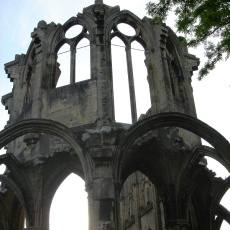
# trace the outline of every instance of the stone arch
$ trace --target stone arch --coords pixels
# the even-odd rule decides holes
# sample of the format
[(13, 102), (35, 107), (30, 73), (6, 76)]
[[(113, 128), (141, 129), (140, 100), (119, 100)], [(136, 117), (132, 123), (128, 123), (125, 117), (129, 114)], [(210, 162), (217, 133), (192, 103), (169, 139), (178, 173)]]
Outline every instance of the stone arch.
[(56, 54), (57, 54), (60, 48), (65, 44), (72, 45), (72, 44), (69, 40), (64, 38), (65, 39), (60, 40), (57, 44), (54, 51), (55, 53)]
[[(27, 178), (26, 177), (25, 173), (20, 170), (17, 170), (20, 168), (20, 164), (17, 160), (14, 155), (10, 154), (5, 154), (1, 156), (0, 160), (0, 164), (3, 163), (7, 166), (11, 173), (12, 178), (5, 177), (4, 175), (0, 176), (0, 181), (6, 184), (11, 189), (14, 194), (18, 199), (24, 210), (28, 223), (32, 223), (34, 220), (34, 210), (32, 202), (31, 190), (29, 186), (29, 182)], [(14, 181), (15, 181), (19, 182), (18, 183), (17, 185)]]
[(118, 147), (116, 151), (117, 159), (114, 165), (114, 168), (116, 173), (116, 179), (120, 178), (122, 159), (128, 151), (128, 150), (134, 142), (137, 139), (146, 132), (160, 128), (167, 127), (177, 127), (182, 128), (191, 132), (201, 137), (211, 144), (216, 150), (216, 152), (220, 158), (224, 161), (226, 165), (228, 170), (230, 171), (230, 155), (229, 157), (230, 146), (229, 142), (219, 133), (214, 129), (203, 122), (191, 116), (179, 113), (170, 112), (168, 113), (163, 113), (149, 117), (147, 119), (138, 122), (129, 129), (126, 136)]
[(33, 207), (27, 204), (29, 203), (25, 200), (20, 188), (19, 188), (17, 184), (15, 184), (13, 180), (12, 180), (8, 177), (1, 175), (0, 176), (0, 181), (9, 187), (14, 194), (18, 199), (18, 200), (22, 206), (23, 209), (27, 220), (29, 222), (33, 221), (34, 218), (33, 213), (32, 214), (30, 208), (32, 208)]
[[(162, 26), (154, 24), (150, 19), (145, 17), (142, 20), (135, 15), (125, 9), (124, 11), (117, 11), (109, 16), (106, 22), (105, 29), (105, 37), (108, 42), (110, 42), (113, 36), (117, 36), (118, 35), (125, 40), (125, 44), (129, 46), (132, 41), (135, 40), (139, 42), (144, 48), (145, 52), (145, 63), (147, 71), (147, 76), (149, 85), (150, 93), (151, 108), (151, 112), (155, 113), (156, 112), (160, 112), (160, 104), (159, 100), (156, 95), (160, 88), (162, 88), (157, 79), (157, 78), (161, 77), (161, 71), (163, 70), (159, 69), (161, 65), (161, 61), (157, 57), (156, 59), (157, 54), (155, 52), (161, 44), (160, 43), (162, 39), (161, 37), (155, 34), (153, 27), (161, 27), (156, 29), (160, 31)], [(131, 23), (135, 24), (136, 30), (136, 35), (128, 38), (128, 41), (121, 33), (112, 31), (117, 22), (125, 22), (129, 24)], [(160, 91), (162, 95), (162, 92), (166, 89)]]
[[(202, 228), (206, 225), (208, 227), (210, 222), (216, 223), (216, 217), (214, 220), (214, 216), (221, 216), (221, 212), (219, 212), (220, 206), (220, 201), (223, 196), (230, 186), (229, 179), (223, 180), (215, 178), (213, 172), (209, 170), (207, 170), (205, 164), (202, 159), (205, 155), (214, 158), (219, 162), (223, 162), (223, 165), (227, 166), (226, 162), (222, 159), (215, 149), (207, 146), (197, 146), (189, 155), (185, 160), (183, 164), (183, 170), (181, 170), (178, 176), (178, 181), (181, 183), (177, 183), (178, 187), (177, 189), (181, 191), (178, 195), (178, 199), (180, 202), (181, 210), (188, 215), (189, 219), (192, 219), (191, 223), (196, 226)], [(197, 189), (200, 185), (200, 178), (205, 181), (205, 185), (201, 189)], [(200, 207), (204, 206), (206, 204), (205, 209), (205, 213)], [(198, 195), (203, 192), (207, 196)], [(205, 219), (200, 218), (205, 215)], [(200, 196), (204, 199), (199, 200)]]
[(69, 28), (70, 28), (75, 25), (79, 25), (79, 23), (77, 17), (71, 17), (70, 19), (63, 24), (63, 29), (65, 33)]
[(141, 39), (139, 38), (141, 41), (143, 46), (145, 49), (149, 49), (152, 45), (149, 39), (150, 38), (152, 37), (152, 32), (148, 25), (147, 24), (143, 24), (140, 18), (139, 18), (135, 15), (129, 11), (125, 10), (121, 11), (116, 12), (109, 17), (106, 22), (105, 32), (105, 36), (108, 41), (110, 41), (111, 40), (113, 36), (117, 36), (118, 33), (111, 34), (111, 32), (114, 27), (114, 25), (116, 25), (119, 23), (125, 23), (129, 25), (130, 25), (136, 29), (136, 35), (134, 35), (132, 39), (137, 39), (141, 34)]
[[(77, 15), (79, 16), (70, 18), (67, 22), (65, 22), (63, 26), (59, 24), (57, 29), (51, 34), (48, 40), (48, 52), (50, 53), (54, 53), (65, 43), (73, 42), (73, 45), (75, 45), (83, 38), (87, 38), (89, 41), (92, 36), (91, 33), (94, 26), (94, 23), (92, 19), (83, 14), (79, 14)], [(69, 39), (65, 38), (65, 33), (72, 25), (81, 25), (83, 28), (82, 32), (74, 39)], [(90, 32), (88, 33), (90, 34), (86, 34), (86, 31)]]
[(192, 156), (188, 159), (187, 164), (189, 164), (191, 162), (196, 161), (198, 163), (202, 157), (207, 156), (212, 158), (219, 162), (221, 164), (226, 168), (230, 167), (229, 166), (218, 153), (214, 148), (207, 146), (197, 146), (193, 151), (193, 152)]
[[(191, 153), (188, 158), (187, 157), (184, 163), (184, 170), (182, 171), (181, 172), (179, 176), (180, 177), (180, 181), (182, 181), (187, 178), (189, 178), (189, 174), (193, 169), (193, 167), (197, 165), (202, 159), (203, 157), (207, 156), (212, 158), (216, 160), (220, 163), (226, 168), (229, 168), (229, 166), (226, 162), (218, 153), (214, 148), (206, 146), (196, 146)], [(227, 191), (227, 187), (224, 188), (217, 191), (221, 193), (219, 201), (216, 201), (219, 203), (221, 198), (225, 193)], [(227, 182), (227, 178), (225, 181), (225, 185)], [(191, 188), (189, 189), (193, 189), (195, 188)]]
[[(53, 157), (55, 159), (49, 159), (51, 160), (46, 163), (44, 170), (43, 175), (47, 175), (47, 178), (44, 178), (43, 200), (42, 201), (43, 212), (42, 217), (43, 215), (42, 229), (46, 229), (48, 230), (50, 214), (50, 208), (55, 194), (57, 190), (63, 181), (72, 173), (74, 173), (84, 179), (84, 175), (80, 168), (79, 167), (80, 162), (78, 162), (76, 155), (69, 155), (63, 154), (59, 154)], [(58, 168), (54, 167), (58, 162)]]
[(59, 137), (69, 143), (79, 158), (82, 166), (85, 177), (85, 179), (91, 178), (91, 174), (89, 164), (90, 163), (86, 161), (85, 157), (87, 157), (88, 156), (83, 156), (82, 150), (78, 143), (77, 143), (75, 139), (75, 135), (73, 133), (69, 128), (58, 122), (44, 119), (27, 119), (29, 120), (24, 120), (16, 123), (6, 128), (2, 131), (0, 133), (0, 148), (4, 147), (6, 145), (11, 141), (25, 134), (30, 133), (43, 133), (52, 134)]
[[(143, 24), (141, 20), (136, 16), (130, 12), (125, 10), (120, 12), (118, 11), (110, 15), (106, 21), (105, 28), (105, 38), (108, 42), (108, 44), (111, 44), (111, 40), (115, 37), (119, 37), (124, 43), (126, 48), (126, 54), (128, 74), (129, 84), (130, 100), (132, 120), (132, 123), (135, 123), (137, 120), (137, 113), (136, 102), (134, 82), (133, 75), (132, 56), (131, 51), (131, 44), (134, 40), (140, 43), (143, 47), (145, 51), (146, 51), (155, 45), (151, 43), (150, 38), (153, 36), (148, 36), (151, 32), (147, 24)], [(135, 31), (135, 35), (131, 36), (126, 35), (121, 32), (117, 27), (119, 23), (125, 23), (131, 26)], [(145, 52), (145, 58), (149, 60), (149, 53)], [(111, 67), (112, 65), (111, 56), (110, 58)], [(148, 76), (150, 74), (147, 67)], [(111, 52), (111, 46), (110, 48), (110, 54)]]
[[(79, 42), (84, 38), (89, 39), (87, 40), (91, 41), (92, 34), (91, 36), (93, 25), (94, 25), (91, 19), (90, 19), (83, 14), (78, 14), (78, 17), (73, 17), (71, 18), (62, 26), (59, 24), (55, 30), (53, 31), (49, 37), (48, 42), (48, 63), (50, 75), (48, 77), (50, 78), (49, 82), (50, 82), (49, 88), (54, 88), (58, 77), (57, 58), (57, 53), (60, 48), (66, 43), (70, 45), (71, 58), (70, 75), (70, 82), (73, 83), (75, 82), (75, 57), (76, 47)], [(81, 25), (83, 28), (80, 34), (79, 34), (75, 37), (71, 39), (67, 39), (65, 36), (65, 32), (73, 25)], [(88, 30), (89, 34), (86, 34)]]
[[(218, 158), (222, 159), (230, 172), (230, 158), (229, 156), (230, 146), (227, 140), (220, 134), (215, 130), (206, 124), (199, 120), (193, 117), (184, 114), (176, 113), (163, 113), (158, 115), (157, 115), (146, 118), (146, 120), (138, 122), (129, 129), (127, 133), (126, 137), (122, 138), (122, 142), (121, 143), (116, 150), (115, 155), (114, 167), (115, 179), (122, 184), (127, 177), (130, 173), (129, 171), (127, 176), (126, 168), (134, 164), (134, 159), (128, 156), (136, 157), (133, 155), (132, 146), (136, 140), (138, 145), (138, 139), (147, 132), (156, 130), (157, 129), (165, 127), (177, 127), (182, 128), (191, 132), (201, 137), (207, 141), (213, 146), (215, 147), (216, 152), (212, 154), (217, 154)], [(166, 201), (174, 199), (170, 193), (170, 189), (167, 184), (168, 182), (163, 178), (161, 176), (158, 171), (154, 171), (153, 164), (149, 162), (144, 161), (145, 156), (142, 151), (141, 156), (143, 157), (139, 159), (139, 165), (142, 164), (141, 169), (137, 168), (140, 171), (146, 175), (155, 185), (162, 199)], [(157, 164), (167, 166), (162, 156)], [(173, 207), (169, 206), (165, 208), (172, 214), (173, 212)], [(191, 152), (191, 157), (197, 153)], [(132, 163), (126, 161), (131, 159)], [(131, 170), (136, 170), (136, 167)], [(184, 207), (178, 207), (181, 209)], [(159, 177), (160, 179), (156, 178)]]
[[(4, 130), (0, 132), (0, 149), (11, 141), (19, 137), (28, 133), (46, 133), (54, 135), (59, 137), (69, 143), (75, 152), (75, 154), (68, 157), (64, 154), (65, 155), (65, 159), (62, 166), (57, 169), (55, 173), (51, 172), (52, 178), (48, 176), (47, 179), (49, 183), (46, 180), (46, 185), (45, 190), (48, 195), (49, 188), (54, 193), (50, 193), (54, 195), (56, 190), (54, 184), (55, 181), (60, 184), (69, 173), (74, 172), (84, 178), (86, 182), (90, 180), (91, 176), (90, 163), (89, 156), (88, 158), (87, 153), (83, 156), (81, 148), (75, 140), (75, 136), (70, 129), (60, 123), (53, 121), (42, 119), (29, 119), (27, 120), (21, 121), (4, 129)], [(29, 224), (33, 226), (34, 222), (34, 211), (30, 212), (35, 209), (34, 208), (33, 204), (29, 203), (33, 200), (30, 198), (31, 194), (29, 187), (26, 183), (26, 179), (22, 175), (20, 181), (20, 188), (15, 186), (6, 181), (11, 187), (14, 192), (17, 192), (16, 196), (18, 196), (21, 203), (25, 211), (27, 219)], [(4, 158), (8, 158), (5, 160), (0, 160), (8, 166), (8, 163), (15, 169), (17, 169), (18, 162), (13, 155), (4, 154)], [(48, 230), (47, 219), (49, 220), (46, 215), (48, 213), (43, 213), (44, 221), (41, 222), (45, 225), (44, 228)], [(46, 169), (47, 171), (54, 161), (60, 158), (54, 155), (54, 159), (51, 159), (51, 163), (47, 163)], [(49, 204), (52, 204), (46, 201), (42, 203), (45, 205), (44, 212), (46, 212), (50, 208)], [(24, 173), (19, 172), (20, 175)], [(2, 175), (0, 179), (2, 182)], [(7, 159), (9, 162), (5, 162)], [(47, 185), (50, 183), (50, 186)], [(52, 189), (52, 184), (53, 186), (53, 190)]]

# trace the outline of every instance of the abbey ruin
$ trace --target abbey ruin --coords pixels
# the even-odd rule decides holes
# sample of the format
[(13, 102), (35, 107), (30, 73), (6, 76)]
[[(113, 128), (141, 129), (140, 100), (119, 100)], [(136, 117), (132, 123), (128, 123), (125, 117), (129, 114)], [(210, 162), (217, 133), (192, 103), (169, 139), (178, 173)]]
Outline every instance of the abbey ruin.
[[(7, 152), (0, 156), (0, 164), (6, 165), (7, 169), (0, 177), (1, 186), (0, 193), (0, 230), (24, 230), (24, 218), (27, 223), (26, 230), (49, 230), (49, 218), (50, 208), (55, 192), (68, 175), (74, 173), (83, 178), (88, 196), (89, 230), (219, 230), (223, 219), (230, 223), (230, 213), (219, 202), (230, 186), (230, 178), (224, 179), (216, 178), (213, 172), (207, 169), (204, 156), (209, 156), (220, 162), (230, 171), (230, 144), (223, 136), (203, 122), (197, 119), (192, 90), (191, 79), (193, 72), (198, 69), (199, 59), (190, 53), (171, 29), (165, 25), (157, 24), (146, 16), (142, 20), (127, 10), (120, 11), (119, 6), (113, 7), (103, 4), (103, 0), (96, 0), (94, 4), (85, 8), (76, 17), (72, 17), (63, 25), (41, 21), (31, 34), (32, 40), (26, 54), (16, 55), (14, 60), (5, 64), (5, 70), (13, 84), (13, 91), (2, 97), (2, 103), (10, 114), (8, 123), (0, 133), (0, 148), (6, 148)], [(111, 46), (111, 40), (115, 37), (122, 39), (126, 50), (132, 124), (126, 124), (116, 121), (115, 116)], [(144, 49), (151, 108), (139, 117), (137, 115), (131, 45), (136, 40)], [(76, 82), (76, 47), (83, 38), (88, 39), (90, 46), (90, 79)], [(69, 84), (61, 87), (56, 87), (61, 73), (57, 53), (64, 44), (70, 45), (70, 69)], [(82, 31), (73, 38), (66, 38), (65, 33), (76, 24), (82, 26)], [(135, 34), (131, 37), (118, 30), (121, 23), (127, 24), (135, 30)], [(209, 142), (213, 147), (202, 146), (201, 137)]]

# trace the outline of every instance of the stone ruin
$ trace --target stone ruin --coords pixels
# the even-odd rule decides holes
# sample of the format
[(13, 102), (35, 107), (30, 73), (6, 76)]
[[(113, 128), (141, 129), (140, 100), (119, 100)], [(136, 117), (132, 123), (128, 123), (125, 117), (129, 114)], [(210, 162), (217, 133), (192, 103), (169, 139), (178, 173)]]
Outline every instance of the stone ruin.
[[(163, 24), (156, 24), (152, 19), (145, 17), (142, 20), (127, 10), (120, 11), (119, 7), (109, 7), (101, 1), (95, 1), (95, 4), (83, 9), (83, 13), (69, 19), (64, 25), (40, 21), (32, 33), (32, 41), (26, 54), (16, 55), (15, 60), (5, 64), (5, 70), (13, 84), (12, 92), (2, 97), (2, 103), (9, 112), (10, 117), (5, 129), (0, 132), (0, 147), (8, 149), (6, 153), (0, 156), (0, 164), (6, 165), (7, 169), (0, 177), (1, 186), (0, 197), (0, 230), (23, 230), (25, 218), (28, 230), (49, 230), (49, 213), (52, 200), (57, 189), (67, 176), (74, 173), (83, 178), (88, 196), (89, 230), (119, 230), (123, 229), (134, 230), (216, 230), (220, 228), (223, 219), (230, 223), (230, 214), (219, 202), (230, 186), (230, 179), (216, 178), (213, 172), (207, 169), (204, 156), (209, 156), (217, 160), (230, 170), (230, 146), (228, 141), (210, 126), (197, 119), (191, 84), (191, 78), (194, 70), (198, 69), (199, 59), (188, 53), (187, 49), (171, 29)], [(116, 123), (114, 102), (111, 40), (117, 36), (123, 41), (126, 48), (132, 124)], [(149, 110), (138, 119), (135, 96), (135, 87), (131, 57), (131, 43), (134, 41), (140, 42), (144, 50), (151, 103)], [(75, 61), (76, 45), (84, 38), (88, 39), (90, 44), (90, 79), (75, 83)], [(62, 87), (56, 87), (61, 73), (56, 53), (64, 43), (69, 44), (71, 56), (70, 65), (70, 84)], [(81, 25), (83, 29), (78, 35), (71, 39), (65, 37), (66, 31), (74, 25)], [(129, 36), (122, 33), (117, 26), (122, 23), (129, 24), (135, 31), (135, 35)], [(209, 147), (201, 145), (201, 137), (209, 142), (213, 147)]]

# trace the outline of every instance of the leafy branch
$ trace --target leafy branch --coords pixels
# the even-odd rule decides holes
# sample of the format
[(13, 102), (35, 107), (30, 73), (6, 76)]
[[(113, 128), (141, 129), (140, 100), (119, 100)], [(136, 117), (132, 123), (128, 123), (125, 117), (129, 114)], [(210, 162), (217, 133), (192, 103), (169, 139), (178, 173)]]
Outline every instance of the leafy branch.
[[(174, 12), (177, 18), (176, 25), (178, 32), (181, 32), (190, 37), (187, 41), (187, 47), (196, 47), (201, 44), (205, 46), (206, 52), (205, 54), (208, 60), (204, 65), (199, 72), (199, 78), (200, 80), (207, 75), (210, 71), (214, 69), (216, 65), (216, 63), (224, 59), (227, 60), (230, 54), (230, 0), (161, 0), (157, 3), (149, 2), (146, 6), (147, 12), (153, 19), (159, 23), (161, 23), (165, 21), (169, 13), (174, 9)], [(217, 43), (213, 43), (213, 37), (219, 41)]]

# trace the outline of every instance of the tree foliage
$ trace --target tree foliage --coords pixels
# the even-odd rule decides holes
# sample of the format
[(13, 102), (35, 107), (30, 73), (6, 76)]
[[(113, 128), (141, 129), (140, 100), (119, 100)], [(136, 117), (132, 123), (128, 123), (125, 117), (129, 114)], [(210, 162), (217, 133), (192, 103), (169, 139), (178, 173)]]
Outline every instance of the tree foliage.
[(204, 65), (199, 72), (199, 79), (201, 79), (205, 76), (212, 70), (215, 68), (216, 63), (224, 59), (228, 60), (230, 53), (230, 0), (160, 0), (160, 2), (156, 4), (157, 3), (150, 2), (146, 5), (147, 13), (151, 16), (157, 21), (161, 23), (166, 20), (168, 13), (174, 9), (175, 14), (177, 18), (176, 21), (176, 26), (178, 31), (190, 36), (186, 39), (187, 46), (196, 47), (201, 44), (204, 44), (206, 52), (205, 54), (208, 60)]

